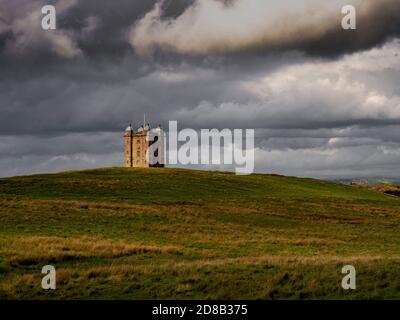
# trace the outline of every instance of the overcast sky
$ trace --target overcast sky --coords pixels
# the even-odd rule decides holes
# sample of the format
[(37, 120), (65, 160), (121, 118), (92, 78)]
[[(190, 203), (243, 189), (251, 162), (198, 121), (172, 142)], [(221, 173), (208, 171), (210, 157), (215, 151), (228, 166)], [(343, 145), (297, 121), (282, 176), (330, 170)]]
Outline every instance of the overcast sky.
[[(7, 176), (72, 169), (123, 165), (123, 131), (130, 122), (138, 127), (145, 111), (149, 123), (167, 126), (169, 120), (178, 120), (180, 128), (256, 128), (256, 171), (289, 175), (329, 178), (342, 177), (400, 177), (400, 0), (172, 0), (168, 1), (142, 0), (0, 0), (0, 176)], [(41, 6), (53, 3), (57, 9), (57, 30), (47, 31), (41, 29)], [(341, 26), (341, 7), (352, 3), (357, 9), (357, 30), (343, 30)]]

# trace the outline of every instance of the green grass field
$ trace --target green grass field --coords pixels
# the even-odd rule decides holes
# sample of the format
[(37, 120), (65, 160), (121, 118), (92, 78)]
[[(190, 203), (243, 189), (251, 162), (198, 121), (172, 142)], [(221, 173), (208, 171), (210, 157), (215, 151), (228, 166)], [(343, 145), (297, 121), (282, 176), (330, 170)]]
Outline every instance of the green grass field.
[[(0, 299), (297, 299), (400, 299), (400, 198), (375, 191), (318, 180), (266, 175), (237, 176), (233, 174), (175, 169), (133, 169), (114, 168), (0, 179)], [(49, 263), (57, 268), (57, 290), (44, 291), (41, 287), (41, 267)], [(341, 267), (347, 264), (354, 265), (357, 271), (357, 290), (344, 291), (341, 287)]]

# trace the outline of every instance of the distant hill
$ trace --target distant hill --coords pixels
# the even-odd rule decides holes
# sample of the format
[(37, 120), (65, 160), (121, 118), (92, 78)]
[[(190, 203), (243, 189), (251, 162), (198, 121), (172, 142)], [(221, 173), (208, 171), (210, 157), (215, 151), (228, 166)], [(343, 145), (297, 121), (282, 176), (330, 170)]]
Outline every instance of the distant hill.
[(348, 178), (345, 178), (341, 179), (334, 179), (333, 181), (340, 183), (347, 184), (362, 184), (372, 186), (382, 185), (387, 184), (396, 185), (400, 185), (400, 179), (394, 178)]
[[(59, 299), (69, 298), (170, 299), (317, 299), (400, 298), (399, 284), (400, 264), (400, 199), (374, 190), (320, 180), (268, 175), (238, 176), (228, 173), (175, 169), (139, 169), (109, 168), (0, 179), (0, 298)], [(41, 266), (52, 263), (57, 269), (57, 290), (49, 292), (41, 290)], [(341, 266), (351, 264), (357, 268), (357, 291), (344, 291), (341, 287)]]

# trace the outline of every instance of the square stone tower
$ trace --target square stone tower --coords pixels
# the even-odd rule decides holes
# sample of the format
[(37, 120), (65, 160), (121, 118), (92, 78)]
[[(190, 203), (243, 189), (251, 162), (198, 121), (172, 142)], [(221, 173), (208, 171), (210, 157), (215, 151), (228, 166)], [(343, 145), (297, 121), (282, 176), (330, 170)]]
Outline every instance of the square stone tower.
[[(164, 151), (164, 137), (163, 132), (160, 126), (153, 130), (150, 128), (149, 124), (140, 127), (136, 132), (129, 124), (124, 133), (124, 159), (125, 167), (140, 167), (144, 168), (153, 167), (164, 167), (164, 161), (163, 157)], [(150, 151), (150, 146), (158, 141), (157, 148)], [(150, 158), (156, 160), (151, 162)], [(150, 154), (151, 151), (155, 154)]]

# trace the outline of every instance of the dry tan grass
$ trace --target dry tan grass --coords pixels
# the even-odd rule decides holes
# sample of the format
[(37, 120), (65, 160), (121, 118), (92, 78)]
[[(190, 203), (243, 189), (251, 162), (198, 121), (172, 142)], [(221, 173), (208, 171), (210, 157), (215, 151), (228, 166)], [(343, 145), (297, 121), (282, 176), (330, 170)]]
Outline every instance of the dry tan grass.
[[(74, 200), (47, 200), (25, 199), (24, 198), (18, 199), (11, 198), (5, 199), (0, 199), (1, 208), (6, 209), (17, 208), (20, 209), (27, 209), (30, 211), (42, 210), (50, 208), (67, 208), (70, 210), (94, 209), (95, 210), (101, 209), (114, 211), (125, 210), (131, 210), (138, 213), (153, 212), (158, 209), (156, 206), (135, 204), (115, 204), (107, 202), (80, 201)], [(8, 210), (1, 210), (6, 211)]]
[(377, 190), (377, 191), (386, 193), (389, 192), (400, 192), (400, 185), (392, 185), (386, 184), (384, 185), (372, 187), (372, 189)]
[(35, 264), (43, 262), (46, 263), (60, 261), (73, 260), (92, 257), (103, 258), (116, 258), (124, 256), (147, 253), (154, 254), (181, 254), (180, 247), (169, 245), (167, 246), (151, 245), (140, 243), (128, 243), (104, 238), (84, 236), (69, 238), (55, 237), (21, 236), (17, 237), (5, 236), (0, 236), (0, 246), (3, 247), (2, 252), (9, 264)]
[[(278, 236), (272, 237), (268, 236), (264, 236), (260, 238), (258, 237), (253, 237), (253, 240), (249, 239), (250, 240), (221, 240), (217, 244), (230, 246), (235, 245), (260, 244), (268, 243), (273, 244), (286, 244), (298, 246), (317, 245), (330, 245), (343, 244), (346, 242), (338, 239), (331, 239), (309, 238), (311, 237), (301, 239), (301, 238), (292, 239)], [(200, 243), (208, 243), (212, 244), (216, 241), (212, 239), (210, 240), (204, 240)]]

